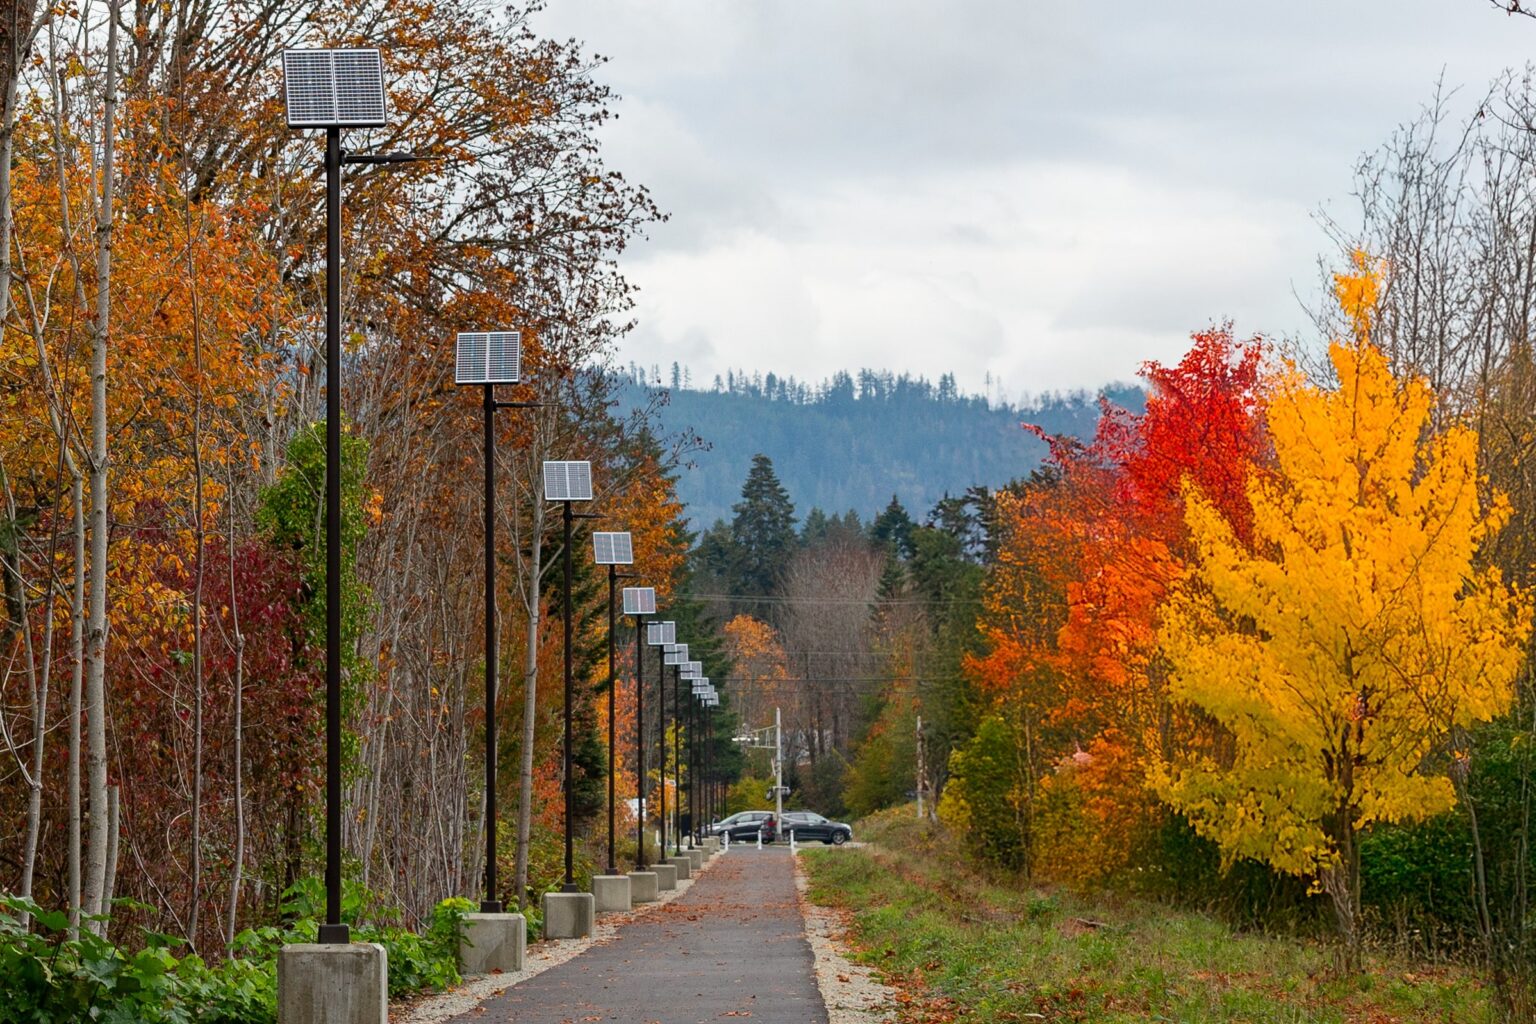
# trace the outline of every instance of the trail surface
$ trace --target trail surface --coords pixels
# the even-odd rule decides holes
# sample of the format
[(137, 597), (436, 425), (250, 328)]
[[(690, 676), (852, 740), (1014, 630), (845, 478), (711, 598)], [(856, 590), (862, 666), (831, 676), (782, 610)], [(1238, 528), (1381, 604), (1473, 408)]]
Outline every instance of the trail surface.
[(683, 896), (624, 924), (616, 937), (503, 992), (455, 1020), (461, 1022), (516, 1022), (520, 1024), (578, 1024), (582, 1022), (619, 1021), (629, 1024), (694, 1024), (740, 1019), (759, 1024), (826, 1024), (828, 1018), (816, 981), (812, 955), (797, 902), (792, 858), (786, 849), (740, 847), (718, 858)]

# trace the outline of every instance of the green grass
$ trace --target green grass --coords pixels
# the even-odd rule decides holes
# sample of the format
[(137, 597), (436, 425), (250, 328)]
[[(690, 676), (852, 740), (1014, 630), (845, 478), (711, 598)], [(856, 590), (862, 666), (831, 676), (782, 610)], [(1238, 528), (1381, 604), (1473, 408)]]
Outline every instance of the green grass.
[(877, 968), (900, 992), (897, 1019), (903, 1022), (984, 1021), (1111, 1022), (1178, 1022), (1182, 1024), (1480, 1024), (1494, 1020), (1484, 988), (1466, 971), (1372, 956), (1360, 975), (1341, 976), (1332, 971), (1333, 955), (1327, 944), (1280, 936), (1240, 933), (1207, 916), (1146, 901), (1083, 897), (1061, 890), (1034, 887), (969, 869), (941, 832), (887, 814), (859, 827), (875, 846), (805, 852), (813, 901), (847, 911), (857, 958)]

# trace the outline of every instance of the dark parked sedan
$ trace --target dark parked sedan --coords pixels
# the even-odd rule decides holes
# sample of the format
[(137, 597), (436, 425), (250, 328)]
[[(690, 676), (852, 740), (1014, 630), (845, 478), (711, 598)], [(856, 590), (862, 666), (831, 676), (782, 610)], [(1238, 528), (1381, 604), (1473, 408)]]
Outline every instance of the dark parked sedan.
[(768, 811), (744, 811), (732, 815), (712, 825), (708, 833), (716, 836), (729, 835), (731, 842), (755, 841), (761, 832), (763, 840), (769, 842), (774, 840), (776, 833), (773, 813)]
[(786, 835), (793, 833), (796, 841), (819, 840), (826, 844), (841, 845), (852, 838), (852, 829), (848, 824), (832, 821), (818, 814), (810, 812), (785, 812), (780, 830)]

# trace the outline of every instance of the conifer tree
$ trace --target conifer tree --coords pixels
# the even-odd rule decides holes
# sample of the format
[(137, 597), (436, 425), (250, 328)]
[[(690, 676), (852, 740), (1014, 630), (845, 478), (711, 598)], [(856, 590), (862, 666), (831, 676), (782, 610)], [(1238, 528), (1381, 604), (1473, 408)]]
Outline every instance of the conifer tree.
[(733, 506), (731, 537), (736, 553), (731, 592), (744, 596), (759, 597), (772, 594), (796, 544), (794, 507), (786, 490), (780, 483), (767, 456), (757, 453), (742, 490), (740, 502)]

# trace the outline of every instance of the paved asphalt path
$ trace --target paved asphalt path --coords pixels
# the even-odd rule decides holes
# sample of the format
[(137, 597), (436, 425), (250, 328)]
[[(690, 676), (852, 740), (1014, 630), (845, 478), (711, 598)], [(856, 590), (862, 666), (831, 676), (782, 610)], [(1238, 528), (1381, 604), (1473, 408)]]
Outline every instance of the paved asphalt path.
[(683, 897), (641, 915), (621, 929), (617, 937), (505, 991), (455, 1021), (554, 1024), (618, 1021), (628, 1024), (698, 1024), (741, 1019), (756, 1024), (827, 1024), (827, 1015), (815, 981), (813, 960), (797, 904), (791, 857), (784, 847), (757, 849), (744, 845), (719, 856)]

